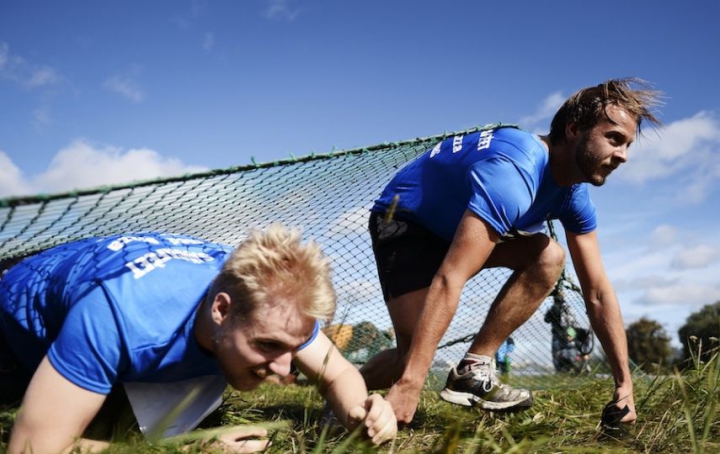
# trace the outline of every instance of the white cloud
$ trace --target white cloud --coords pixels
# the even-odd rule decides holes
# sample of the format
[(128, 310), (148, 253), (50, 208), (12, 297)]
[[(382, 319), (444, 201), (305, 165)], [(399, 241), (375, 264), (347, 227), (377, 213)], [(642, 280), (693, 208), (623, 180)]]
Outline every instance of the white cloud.
[(720, 247), (718, 247), (706, 244), (701, 244), (693, 247), (682, 249), (674, 258), (671, 264), (673, 268), (680, 269), (688, 269), (703, 268), (716, 260), (720, 259)]
[(674, 278), (670, 278), (664, 275), (644, 275), (646, 276), (641, 276), (626, 282), (623, 282), (622, 287), (626, 289), (644, 290), (647, 289), (661, 287), (668, 287), (677, 284), (678, 279)]
[(35, 87), (39, 87), (49, 85), (53, 85), (60, 82), (61, 78), (54, 69), (46, 66), (39, 68), (35, 69), (30, 72), (26, 81), (26, 85), (31, 88)]
[(652, 233), (652, 238), (655, 243), (660, 245), (664, 245), (671, 244), (676, 240), (677, 232), (675, 228), (669, 225), (660, 225), (655, 228)]
[(21, 171), (4, 152), (0, 150), (0, 197), (6, 197), (16, 195), (26, 195), (33, 192), (28, 184), (25, 182)]
[(0, 71), (4, 70), (6, 64), (7, 64), (9, 56), (9, 47), (7, 43), (0, 43)]
[(367, 298), (372, 299), (376, 298), (378, 294), (382, 296), (379, 283), (377, 280), (353, 280), (355, 281), (346, 282), (338, 284), (336, 290), (338, 296), (345, 300), (363, 300)]
[[(623, 313), (630, 315), (629, 320), (645, 315), (669, 325), (676, 331), (682, 318), (702, 306), (720, 299), (720, 282), (717, 278), (720, 274), (720, 244), (709, 231), (705, 237), (696, 237), (695, 233), (664, 224), (655, 228), (647, 238), (633, 243), (633, 247), (628, 247), (606, 254), (607, 262), (607, 269), (623, 309)], [(683, 242), (690, 238), (697, 242), (695, 246), (689, 246)]]
[[(561, 92), (555, 92), (546, 97), (536, 111), (532, 114), (521, 118), (518, 124), (522, 125), (524, 129), (531, 129), (539, 124), (539, 123), (552, 118), (565, 101), (565, 96), (563, 96)], [(547, 125), (542, 125), (546, 132), (547, 132)]]
[(147, 148), (141, 148), (125, 150), (118, 147), (94, 145), (85, 140), (76, 140), (67, 147), (59, 151), (44, 173), (26, 179), (20, 171), (4, 153), (0, 152), (0, 196), (27, 195), (37, 193), (48, 193), (110, 185), (126, 184), (133, 181), (175, 176), (190, 173), (204, 171), (203, 167), (189, 166), (174, 158), (165, 158), (155, 151)]
[(265, 2), (267, 6), (264, 11), (265, 18), (285, 20), (290, 22), (296, 19), (300, 12), (300, 8), (293, 8), (290, 4), (295, 2), (292, 0), (266, 0)]
[(658, 179), (672, 177), (678, 190), (678, 197), (686, 202), (697, 203), (704, 201), (708, 193), (720, 176), (720, 122), (713, 113), (702, 111), (691, 117), (672, 122), (657, 134), (650, 132), (644, 137), (639, 138), (636, 145), (630, 149), (629, 162), (618, 169), (619, 178), (638, 184)]
[(41, 130), (53, 122), (50, 113), (50, 108), (47, 106), (42, 106), (35, 109), (32, 113), (32, 124), (35, 130)]
[(117, 75), (109, 77), (104, 83), (104, 87), (111, 91), (121, 95), (126, 98), (136, 103), (143, 101), (145, 95), (138, 82), (139, 72), (140, 72), (138, 68), (133, 68), (128, 75)]
[(108, 146), (102, 147), (96, 147), (83, 140), (77, 140), (62, 150), (53, 158), (47, 171), (35, 180), (37, 186), (46, 191), (62, 191), (78, 188), (120, 184), (136, 180), (144, 180), (160, 177), (180, 175), (185, 173), (203, 170), (202, 168), (185, 166), (180, 160), (172, 158), (165, 158), (155, 151), (147, 148), (132, 149), (125, 151), (120, 148)]
[(676, 306), (680, 305), (685, 306), (691, 311), (711, 302), (720, 300), (720, 285), (701, 282), (692, 282), (685, 280), (684, 281), (665, 285), (660, 285), (645, 289), (644, 293), (635, 303), (640, 304), (658, 306)]
[(12, 81), (26, 88), (31, 89), (57, 85), (63, 81), (63, 77), (52, 67), (45, 65), (38, 65), (29, 62), (21, 56), (11, 54), (9, 45), (4, 42), (0, 44), (0, 78)]
[(656, 251), (649, 251), (646, 246), (641, 246), (634, 248), (625, 248), (616, 252), (604, 254), (607, 264), (608, 274), (612, 281), (617, 287), (621, 287), (621, 283), (630, 283), (640, 278), (649, 270), (667, 269), (670, 261), (669, 252), (666, 248), (662, 248)]
[(106, 79), (104, 86), (111, 91), (119, 94), (132, 101), (137, 103), (142, 101), (144, 97), (144, 93), (139, 87), (136, 81), (126, 78), (118, 76), (114, 76)]
[(206, 32), (203, 39), (203, 49), (206, 51), (210, 52), (214, 48), (215, 42), (215, 37), (213, 33), (207, 32)]
[(338, 237), (346, 237), (354, 234), (358, 234), (362, 235), (367, 233), (367, 221), (370, 211), (369, 206), (362, 206), (344, 211), (331, 224), (329, 228), (331, 235)]
[(190, 22), (187, 18), (177, 15), (170, 18), (170, 22), (175, 25), (182, 30), (189, 30), (190, 28)]

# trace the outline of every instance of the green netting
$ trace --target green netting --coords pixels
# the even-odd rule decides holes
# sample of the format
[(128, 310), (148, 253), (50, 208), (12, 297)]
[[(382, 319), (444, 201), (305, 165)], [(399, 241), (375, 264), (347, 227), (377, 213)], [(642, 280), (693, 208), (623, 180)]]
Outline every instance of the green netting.
[[(261, 228), (275, 222), (302, 227), (306, 237), (315, 238), (332, 259), (334, 280), (338, 296), (338, 308), (335, 323), (349, 326), (338, 331), (337, 342), (351, 360), (361, 363), (373, 353), (392, 344), (392, 330), (376, 276), (376, 270), (366, 226), (370, 207), (384, 186), (403, 165), (445, 138), (497, 126), (488, 125), (458, 132), (369, 147), (262, 164), (231, 168), (173, 178), (60, 194), (0, 200), (0, 259), (19, 257), (68, 241), (92, 236), (149, 231), (189, 234), (218, 242), (237, 245), (251, 226)], [(509, 275), (506, 269), (482, 271), (466, 285), (458, 312), (447, 332), (436, 355), (435, 368), (444, 371), (462, 357), (472, 336), (479, 328), (493, 299)], [(550, 325), (542, 320), (551, 303), (550, 297), (534, 316), (514, 334), (513, 374), (546, 380), (553, 372)], [(573, 283), (565, 278), (558, 285), (566, 289), (567, 302), (581, 326), (588, 326), (582, 299)]]

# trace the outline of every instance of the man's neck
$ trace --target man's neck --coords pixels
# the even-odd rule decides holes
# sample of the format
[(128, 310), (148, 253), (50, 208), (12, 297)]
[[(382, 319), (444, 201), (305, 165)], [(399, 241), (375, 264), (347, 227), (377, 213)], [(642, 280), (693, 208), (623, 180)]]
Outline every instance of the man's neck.
[(540, 136), (541, 141), (547, 148), (549, 156), (549, 163), (553, 178), (555, 182), (558, 186), (570, 186), (574, 184), (582, 182), (582, 178), (577, 175), (577, 166), (572, 148), (566, 141), (559, 144), (552, 144), (547, 136)]
[(194, 323), (193, 330), (194, 335), (199, 345), (206, 350), (214, 353), (212, 338), (213, 334), (212, 321), (210, 315), (210, 310), (209, 308), (210, 304), (206, 296), (198, 307)]

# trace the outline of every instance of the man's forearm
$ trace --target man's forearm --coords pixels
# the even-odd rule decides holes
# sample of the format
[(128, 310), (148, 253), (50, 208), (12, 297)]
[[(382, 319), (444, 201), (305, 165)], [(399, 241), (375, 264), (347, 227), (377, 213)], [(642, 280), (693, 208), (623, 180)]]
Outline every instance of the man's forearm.
[(599, 297), (597, 302), (588, 304), (588, 312), (592, 326), (602, 345), (611, 367), (615, 381), (616, 387), (623, 387), (632, 386), (632, 379), (630, 373), (626, 334), (618, 303), (613, 291), (611, 290)]
[(364, 382), (361, 375), (353, 368), (342, 372), (335, 380), (323, 389), (321, 389), (323, 396), (332, 407), (336, 415), (342, 424), (350, 430), (354, 429), (358, 422), (349, 418), (349, 412), (355, 406), (363, 404), (368, 397), (368, 393)]

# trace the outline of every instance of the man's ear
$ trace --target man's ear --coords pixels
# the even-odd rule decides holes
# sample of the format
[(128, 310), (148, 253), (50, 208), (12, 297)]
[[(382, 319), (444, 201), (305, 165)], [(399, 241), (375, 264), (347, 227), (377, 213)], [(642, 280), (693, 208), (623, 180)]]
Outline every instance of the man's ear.
[(580, 135), (582, 131), (581, 131), (576, 122), (567, 122), (565, 129), (565, 137), (569, 143), (573, 143)]
[(231, 299), (228, 293), (221, 292), (216, 294), (213, 300), (211, 310), (212, 319), (216, 324), (220, 325), (226, 318), (230, 316)]

